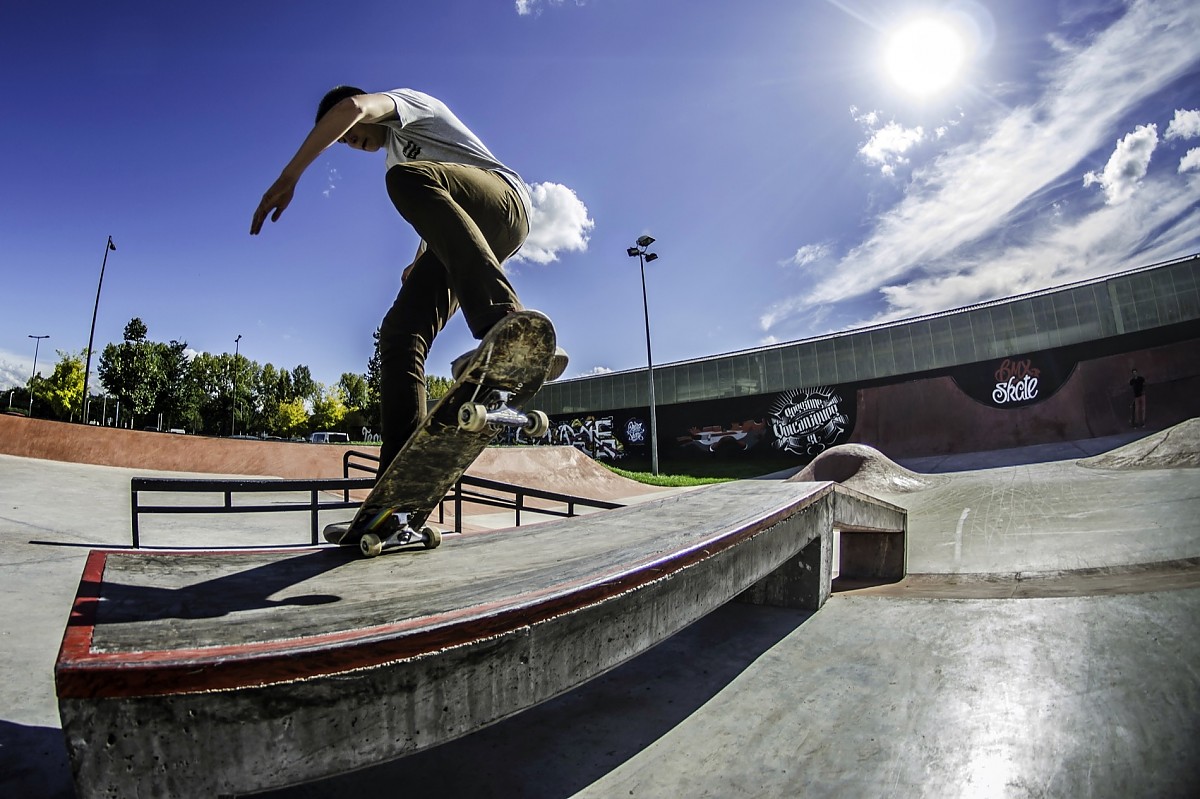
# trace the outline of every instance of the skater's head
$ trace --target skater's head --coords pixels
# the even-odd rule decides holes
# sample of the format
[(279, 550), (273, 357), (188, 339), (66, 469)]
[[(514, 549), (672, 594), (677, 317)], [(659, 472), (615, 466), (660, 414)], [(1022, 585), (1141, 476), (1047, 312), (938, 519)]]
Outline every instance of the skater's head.
[(354, 86), (342, 85), (334, 88), (327, 92), (319, 103), (314, 124), (319, 121), (338, 103), (343, 100), (350, 97), (366, 94), (367, 92)]
[[(360, 122), (352, 127), (337, 141), (355, 149), (374, 153), (384, 147), (386, 140), (386, 130), (383, 126), (371, 123)], [(316, 120), (317, 124), (332, 109), (340, 103), (350, 98), (367, 94), (364, 90), (351, 86), (338, 86), (326, 93), (318, 105)]]

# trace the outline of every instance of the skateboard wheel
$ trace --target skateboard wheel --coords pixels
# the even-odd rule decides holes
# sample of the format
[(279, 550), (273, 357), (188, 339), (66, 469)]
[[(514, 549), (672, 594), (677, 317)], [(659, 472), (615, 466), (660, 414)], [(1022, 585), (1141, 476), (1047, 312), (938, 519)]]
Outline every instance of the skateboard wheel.
[(440, 531), (434, 528), (427, 526), (423, 526), (420, 531), (424, 537), (424, 541), (423, 545), (425, 549), (434, 549), (440, 546), (442, 540), (442, 536)]
[(362, 536), (359, 541), (359, 548), (364, 557), (371, 558), (378, 556), (382, 550), (382, 541), (376, 534), (368, 533)]
[(460, 429), (470, 432), (480, 432), (485, 429), (487, 422), (487, 407), (478, 403), (465, 403), (459, 408), (458, 421)]
[(539, 438), (545, 435), (550, 429), (550, 422), (547, 414), (539, 410), (535, 410), (528, 413), (528, 422), (524, 428), (524, 432), (532, 438)]

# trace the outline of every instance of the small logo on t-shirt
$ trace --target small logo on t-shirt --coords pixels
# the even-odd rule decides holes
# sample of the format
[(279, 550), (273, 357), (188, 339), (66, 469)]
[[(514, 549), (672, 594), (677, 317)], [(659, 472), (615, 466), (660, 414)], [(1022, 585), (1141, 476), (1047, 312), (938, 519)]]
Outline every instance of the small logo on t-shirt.
[(421, 154), (421, 148), (417, 143), (407, 140), (402, 140), (404, 144), (402, 151), (405, 157), (410, 160), (414, 160)]

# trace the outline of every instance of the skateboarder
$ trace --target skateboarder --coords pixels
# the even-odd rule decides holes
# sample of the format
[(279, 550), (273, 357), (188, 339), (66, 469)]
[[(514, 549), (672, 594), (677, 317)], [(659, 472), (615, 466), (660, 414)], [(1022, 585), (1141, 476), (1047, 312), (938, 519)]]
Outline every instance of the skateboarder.
[[(502, 163), (440, 100), (409, 88), (371, 94), (355, 87), (341, 86), (329, 91), (319, 103), (314, 126), (255, 210), (250, 233), (257, 236), (268, 215), (276, 222), (290, 203), (299, 178), (323, 150), (337, 142), (368, 153), (385, 151), (387, 192), (396, 209), (422, 239), (413, 261), (402, 271), (400, 291), (382, 323), (379, 336), (382, 440), (380, 474), (391, 462), (426, 414), (425, 360), (434, 338), (460, 306), (474, 338), (481, 339), (498, 320), (522, 307), (501, 265), (519, 249), (528, 234), (531, 204), (525, 183), (517, 173)], [(548, 380), (558, 378), (567, 362), (560, 350)]]

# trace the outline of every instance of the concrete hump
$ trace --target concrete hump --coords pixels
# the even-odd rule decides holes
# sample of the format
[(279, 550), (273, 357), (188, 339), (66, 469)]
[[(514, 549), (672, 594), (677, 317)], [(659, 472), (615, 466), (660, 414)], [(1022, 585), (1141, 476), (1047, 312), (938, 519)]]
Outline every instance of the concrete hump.
[(944, 477), (922, 474), (908, 470), (892, 461), (876, 449), (862, 444), (843, 444), (824, 451), (802, 470), (788, 480), (792, 482), (836, 482), (865, 492), (878, 491), (896, 494), (923, 490), (944, 481)]
[(473, 476), (548, 491), (605, 500), (615, 500), (662, 490), (617, 475), (574, 447), (570, 446), (522, 446), (518, 447), (492, 447), (485, 450), (466, 472)]
[(1092, 468), (1110, 470), (1192, 468), (1200, 468), (1200, 417), (1188, 420), (1169, 428), (1103, 454), (1079, 460), (1080, 465)]

